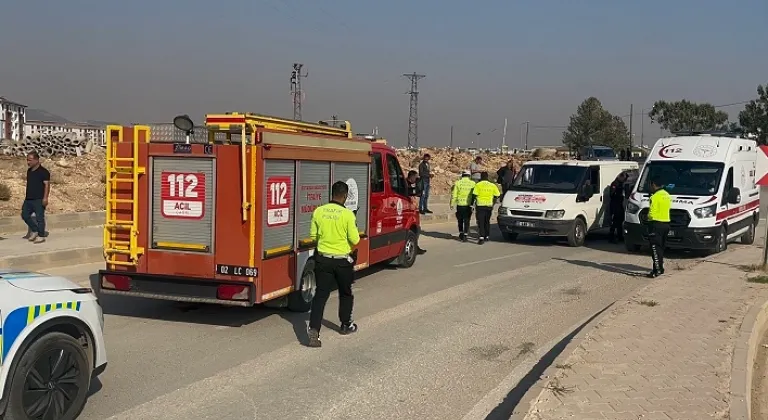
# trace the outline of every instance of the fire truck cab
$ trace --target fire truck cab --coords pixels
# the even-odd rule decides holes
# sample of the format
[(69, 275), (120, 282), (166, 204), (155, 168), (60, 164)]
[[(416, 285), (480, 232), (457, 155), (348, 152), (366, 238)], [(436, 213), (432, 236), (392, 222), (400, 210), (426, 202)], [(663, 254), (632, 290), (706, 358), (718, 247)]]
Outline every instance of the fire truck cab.
[(104, 230), (105, 270), (100, 271), (100, 293), (179, 301), (249, 306), (281, 298), (280, 305), (295, 311), (308, 311), (315, 291), (313, 255), (315, 244), (309, 236), (313, 209), (329, 201), (330, 186), (337, 181), (347, 182), (350, 192), (345, 206), (355, 212), (361, 237), (355, 271), (377, 263), (394, 262), (408, 268), (415, 262), (420, 223), (419, 214), (408, 195), (406, 180), (394, 149), (382, 142), (354, 136), (348, 122), (340, 127), (307, 123), (254, 114), (226, 113), (205, 116), (207, 138), (199, 139), (200, 128), (191, 142), (177, 131), (145, 126), (107, 126), (106, 219)]

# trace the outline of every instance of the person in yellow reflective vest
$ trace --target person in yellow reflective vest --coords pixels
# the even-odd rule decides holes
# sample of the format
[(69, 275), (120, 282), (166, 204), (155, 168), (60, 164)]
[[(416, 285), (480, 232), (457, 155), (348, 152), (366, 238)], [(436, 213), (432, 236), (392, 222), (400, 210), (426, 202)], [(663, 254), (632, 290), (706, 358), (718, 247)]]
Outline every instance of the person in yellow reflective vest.
[(497, 185), (488, 181), (488, 172), (481, 172), (480, 176), (480, 180), (473, 188), (473, 201), (476, 207), (476, 215), (479, 233), (478, 244), (481, 245), (489, 240), (490, 230), (490, 221), (494, 205), (501, 195)]
[(652, 257), (653, 268), (647, 277), (654, 278), (664, 274), (664, 253), (670, 222), (670, 213), (672, 201), (670, 194), (663, 188), (663, 184), (659, 179), (655, 177), (651, 179), (650, 186), (651, 195), (648, 216), (648, 234)]
[(339, 316), (341, 324), (340, 332), (345, 335), (357, 332), (358, 326), (352, 321), (353, 301), (352, 285), (354, 280), (354, 265), (357, 255), (352, 249), (360, 240), (355, 214), (344, 206), (348, 193), (348, 187), (346, 183), (339, 181), (333, 184), (331, 190), (331, 202), (318, 207), (313, 211), (310, 228), (310, 237), (316, 241), (315, 265), (316, 292), (312, 302), (308, 331), (309, 347), (321, 347), (319, 333), (326, 303), (333, 288), (337, 288), (339, 295)]
[(459, 240), (463, 242), (467, 242), (467, 236), (469, 232), (469, 226), (472, 214), (471, 199), (472, 201), (472, 193), (476, 184), (471, 178), (471, 172), (468, 170), (464, 170), (460, 179), (453, 184), (450, 205), (450, 210), (456, 209), (456, 217), (458, 222), (459, 236)]

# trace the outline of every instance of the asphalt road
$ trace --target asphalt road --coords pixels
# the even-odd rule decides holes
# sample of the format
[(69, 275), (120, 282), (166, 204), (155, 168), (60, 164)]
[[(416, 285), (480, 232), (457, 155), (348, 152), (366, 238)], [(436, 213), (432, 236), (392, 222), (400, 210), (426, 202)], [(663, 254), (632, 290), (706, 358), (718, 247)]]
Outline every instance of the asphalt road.
[[(591, 239), (584, 248), (571, 248), (548, 239), (523, 238), (516, 244), (503, 243), (497, 231), (485, 246), (459, 243), (449, 237), (456, 227), (451, 223), (428, 226), (421, 244), (427, 251), (410, 270), (378, 267), (367, 271), (356, 283), (355, 319), (361, 327), (359, 333), (345, 338), (335, 333), (337, 300), (334, 293), (326, 310), (327, 327), (321, 331), (322, 349), (308, 349), (299, 343), (304, 340), (306, 315), (274, 309), (184, 305), (159, 301), (103, 297), (109, 367), (94, 387), (81, 419), (292, 419), (439, 419), (484, 418), (549, 347), (582, 320), (647, 283), (648, 279), (631, 273), (647, 273), (649, 257), (624, 254), (622, 245), (609, 245), (604, 237)], [(99, 266), (91, 265), (59, 271), (84, 283)], [(669, 261), (668, 270), (675, 270), (675, 262)]]

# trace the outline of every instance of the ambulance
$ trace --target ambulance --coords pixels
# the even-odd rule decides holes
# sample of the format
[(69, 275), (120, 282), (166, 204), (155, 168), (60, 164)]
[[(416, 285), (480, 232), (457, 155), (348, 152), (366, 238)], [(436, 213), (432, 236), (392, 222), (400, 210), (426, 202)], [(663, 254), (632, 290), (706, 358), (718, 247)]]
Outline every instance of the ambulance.
[(565, 237), (570, 246), (578, 247), (584, 244), (587, 234), (607, 230), (610, 226), (609, 192), (611, 184), (621, 172), (631, 173), (638, 171), (638, 163), (631, 161), (603, 161), (562, 160), (558, 161), (529, 161), (524, 164), (507, 192), (504, 196), (498, 214), (498, 224), (504, 238), (509, 241), (514, 241), (522, 234), (531, 234), (541, 236)]
[(648, 243), (646, 226), (650, 192), (649, 185), (652, 178), (659, 178), (673, 200), (670, 215), (670, 229), (665, 243), (668, 248), (716, 252), (725, 251), (729, 242), (739, 240), (745, 244), (753, 244), (755, 237), (755, 231), (759, 218), (760, 188), (756, 183), (757, 143), (753, 140), (727, 134), (695, 133), (688, 135), (660, 138), (651, 151), (638, 180), (627, 202), (624, 229), (625, 244), (628, 251), (635, 252)]
[(296, 311), (309, 311), (315, 291), (314, 258), (315, 244), (309, 236), (313, 209), (328, 202), (331, 185), (339, 180), (350, 186), (345, 206), (354, 212), (361, 238), (354, 270), (358, 271), (375, 264), (392, 262), (407, 268), (415, 263), (420, 224), (417, 208), (412, 204), (404, 174), (394, 149), (381, 140), (354, 135), (348, 121), (338, 127), (248, 113), (207, 114), (203, 136), (187, 116), (176, 117), (177, 131), (154, 129), (148, 126), (107, 126), (106, 221), (104, 228), (105, 269), (100, 271), (100, 293), (112, 295), (240, 306), (248, 306), (268, 302)]

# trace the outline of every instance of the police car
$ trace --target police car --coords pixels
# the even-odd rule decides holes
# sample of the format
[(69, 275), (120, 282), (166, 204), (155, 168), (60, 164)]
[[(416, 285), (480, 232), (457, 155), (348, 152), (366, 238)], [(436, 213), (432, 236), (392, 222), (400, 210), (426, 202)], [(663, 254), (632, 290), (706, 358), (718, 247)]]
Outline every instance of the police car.
[(92, 378), (104, 371), (107, 363), (103, 335), (103, 314), (96, 297), (90, 289), (81, 287), (65, 278), (27, 271), (0, 269), (0, 417), (4, 420), (53, 419), (75, 419), (84, 407)]

